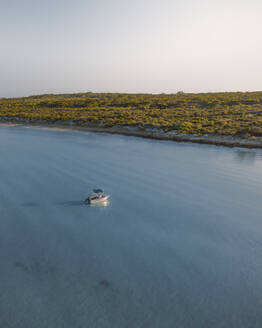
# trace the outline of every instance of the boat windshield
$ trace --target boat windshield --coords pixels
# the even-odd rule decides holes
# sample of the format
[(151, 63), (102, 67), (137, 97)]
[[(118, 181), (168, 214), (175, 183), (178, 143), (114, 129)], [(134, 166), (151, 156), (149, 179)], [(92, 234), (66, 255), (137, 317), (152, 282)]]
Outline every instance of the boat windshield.
[(101, 189), (93, 189), (93, 192), (96, 194), (102, 194), (105, 192)]

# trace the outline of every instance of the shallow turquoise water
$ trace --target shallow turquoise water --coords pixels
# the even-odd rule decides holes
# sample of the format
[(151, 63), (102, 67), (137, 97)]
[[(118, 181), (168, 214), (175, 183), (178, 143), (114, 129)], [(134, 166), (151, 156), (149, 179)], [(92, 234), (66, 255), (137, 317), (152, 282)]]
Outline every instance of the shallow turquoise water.
[[(150, 140), (113, 135), (19, 127), (0, 127), (0, 134), (0, 314), (0, 327), (28, 328), (33, 327), (75, 327), (137, 327), (200, 327), (262, 327), (262, 151)], [(81, 203), (94, 187), (102, 187), (112, 196), (108, 207), (87, 207)]]

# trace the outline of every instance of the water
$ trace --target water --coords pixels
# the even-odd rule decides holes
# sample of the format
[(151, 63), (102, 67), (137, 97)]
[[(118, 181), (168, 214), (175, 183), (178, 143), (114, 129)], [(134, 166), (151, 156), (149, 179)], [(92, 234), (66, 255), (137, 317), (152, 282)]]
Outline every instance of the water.
[[(1, 328), (106, 327), (171, 327), (245, 327), (262, 327), (262, 151), (150, 140), (113, 135), (19, 127), (0, 127), (0, 136), (0, 324)], [(101, 187), (112, 196), (108, 207), (86, 207), (82, 202), (94, 187)]]

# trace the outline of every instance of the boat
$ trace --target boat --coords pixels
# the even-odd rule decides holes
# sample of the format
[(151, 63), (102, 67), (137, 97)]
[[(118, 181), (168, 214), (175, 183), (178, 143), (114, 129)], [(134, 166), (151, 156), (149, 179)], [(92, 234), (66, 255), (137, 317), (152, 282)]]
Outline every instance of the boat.
[(88, 204), (97, 204), (102, 203), (107, 201), (110, 196), (109, 195), (105, 195), (103, 190), (101, 189), (93, 189), (93, 191), (94, 195), (92, 195), (85, 199), (85, 203)]

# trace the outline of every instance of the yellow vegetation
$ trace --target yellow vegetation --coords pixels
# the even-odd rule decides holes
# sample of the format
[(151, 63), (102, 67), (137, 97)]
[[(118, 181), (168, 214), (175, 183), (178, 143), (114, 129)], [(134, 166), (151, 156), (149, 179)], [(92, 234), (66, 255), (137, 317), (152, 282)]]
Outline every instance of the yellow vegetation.
[(80, 126), (85, 124), (99, 126), (136, 126), (142, 129), (156, 127), (166, 131), (175, 129), (178, 133), (189, 134), (215, 134), (238, 135), (245, 137), (251, 137), (262, 136), (262, 92), (209, 93), (197, 94), (179, 92), (175, 94), (161, 94), (157, 95), (149, 94), (84, 93), (56, 95), (44, 95), (21, 98), (0, 98), (0, 118), (7, 120), (11, 118), (20, 118), (32, 121), (42, 119), (53, 122), (58, 121), (72, 121)]

